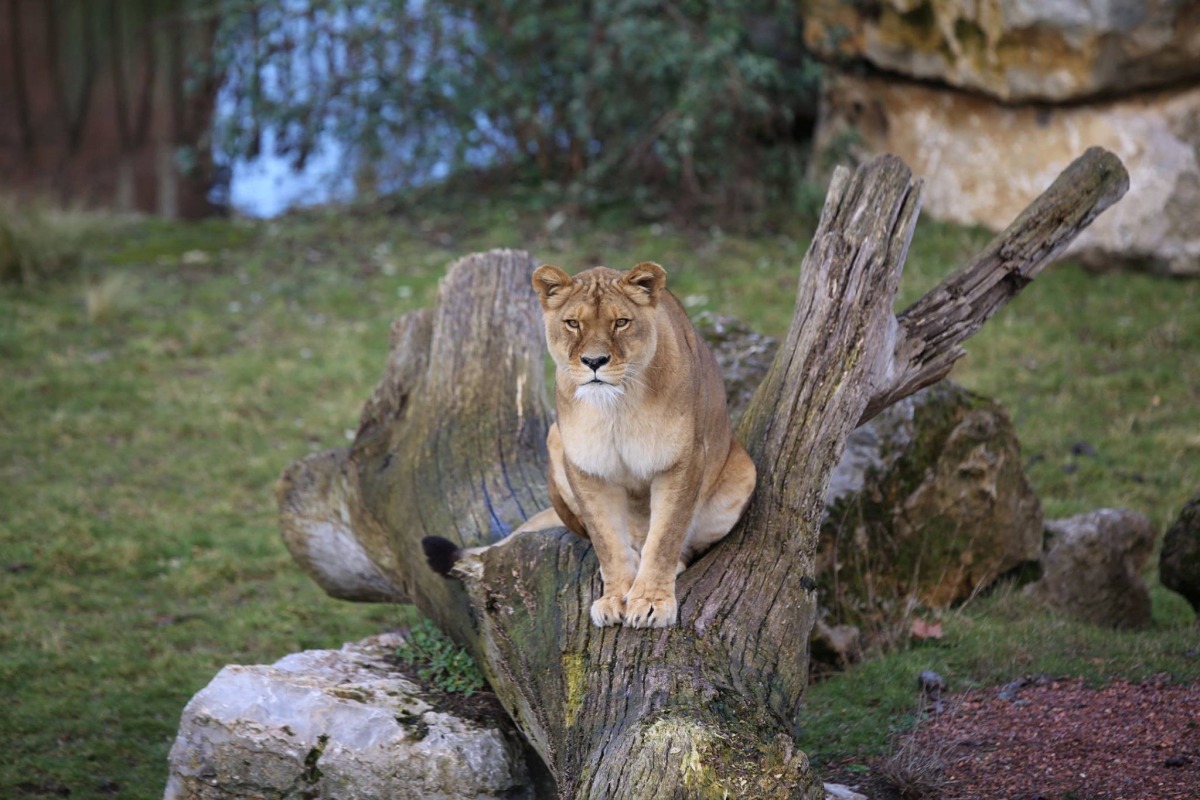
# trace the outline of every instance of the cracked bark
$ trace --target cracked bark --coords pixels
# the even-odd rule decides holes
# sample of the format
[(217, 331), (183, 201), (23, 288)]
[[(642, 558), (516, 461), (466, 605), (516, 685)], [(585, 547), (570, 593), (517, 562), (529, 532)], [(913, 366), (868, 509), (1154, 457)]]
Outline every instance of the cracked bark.
[(1021, 289), (1093, 219), (1127, 190), (1128, 177), (1115, 155), (1092, 148), (982, 253), (898, 317), (891, 308), (920, 206), (920, 184), (898, 158), (883, 156), (856, 170), (836, 172), (813, 243), (801, 266), (794, 322), (737, 431), (759, 468), (759, 485), (747, 513), (732, 533), (679, 577), (680, 626), (669, 630), (597, 629), (589, 623), (588, 607), (602, 589), (591, 545), (564, 531), (531, 533), (464, 563), (463, 581), (445, 581), (426, 567), (419, 542), (426, 535), (444, 536), (470, 546), (496, 541), (546, 503), (544, 440), (550, 417), (543, 379), (544, 347), (540, 312), (528, 280), (535, 263), (527, 254), (506, 250), (470, 256), (453, 265), (440, 287), (437, 307), (396, 321), (386, 374), (366, 406), (352, 447), (296, 462), (281, 477), (278, 493), (284, 537), (299, 563), (334, 597), (413, 602), (474, 654), (502, 702), (554, 775), (562, 798), (821, 797), (823, 791), (795, 741), (808, 670), (807, 643), (815, 612), (814, 555), (826, 484), (852, 429), (892, 403), (943, 377), (963, 351), (960, 344)]

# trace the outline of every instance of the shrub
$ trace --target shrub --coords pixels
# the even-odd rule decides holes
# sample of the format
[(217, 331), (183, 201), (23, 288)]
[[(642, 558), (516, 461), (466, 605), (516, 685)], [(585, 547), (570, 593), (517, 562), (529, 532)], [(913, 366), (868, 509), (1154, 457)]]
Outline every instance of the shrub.
[(609, 3), (559, 3), (548, 0), (509, 0), (484, 5), (453, 0), (224, 0), (217, 61), (234, 107), (217, 134), (227, 154), (254, 158), (268, 143), (300, 167), (331, 140), (347, 147), (358, 189), (396, 190), (478, 167), (521, 166), (532, 180), (557, 186), (572, 203), (585, 206), (631, 196), (643, 205), (710, 207), (751, 211), (790, 196), (798, 181), (797, 130), (804, 139), (815, 108), (816, 66), (802, 53), (797, 5), (779, 0), (728, 3), (619, 0)]

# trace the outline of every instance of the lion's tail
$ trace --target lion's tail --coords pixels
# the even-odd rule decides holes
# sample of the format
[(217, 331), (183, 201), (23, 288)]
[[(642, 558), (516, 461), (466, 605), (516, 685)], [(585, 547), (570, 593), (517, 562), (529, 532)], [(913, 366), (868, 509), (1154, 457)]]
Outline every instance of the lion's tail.
[(449, 577), (454, 565), (463, 557), (463, 551), (460, 546), (445, 538), (437, 536), (423, 537), (421, 544), (429, 567), (435, 572), (445, 577)]
[(486, 547), (464, 548), (448, 539), (437, 536), (430, 536), (423, 538), (421, 543), (429, 567), (435, 572), (445, 577), (453, 577), (452, 571), (456, 564), (467, 555), (481, 552), (491, 547), (501, 546), (517, 534), (565, 526), (555, 509), (551, 507), (539, 512), (529, 519), (507, 537)]

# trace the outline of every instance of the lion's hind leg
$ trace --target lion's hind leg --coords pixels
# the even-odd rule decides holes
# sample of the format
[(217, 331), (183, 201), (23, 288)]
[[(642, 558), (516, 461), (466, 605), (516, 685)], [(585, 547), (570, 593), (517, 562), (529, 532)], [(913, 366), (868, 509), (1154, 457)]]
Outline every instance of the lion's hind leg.
[(743, 513), (752, 495), (756, 479), (756, 468), (746, 451), (738, 442), (734, 441), (722, 471), (714, 488), (697, 508), (683, 546), (677, 575), (693, 560), (729, 533)]

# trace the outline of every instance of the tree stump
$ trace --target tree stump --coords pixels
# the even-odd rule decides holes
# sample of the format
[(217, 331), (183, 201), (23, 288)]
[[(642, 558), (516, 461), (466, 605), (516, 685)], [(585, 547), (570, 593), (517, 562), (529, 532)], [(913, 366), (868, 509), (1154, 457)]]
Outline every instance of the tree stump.
[(516, 250), (473, 255), (453, 264), (441, 285), (436, 308), (407, 315), (394, 324), (387, 373), (365, 406), (354, 445), (289, 466), (277, 487), (283, 535), (296, 559), (331, 596), (360, 600), (412, 601), (474, 655), (509, 714), (543, 758), (564, 798), (819, 798), (823, 792), (804, 755), (794, 744), (808, 671), (808, 642), (816, 607), (814, 557), (826, 485), (852, 428), (908, 394), (947, 375), (967, 339), (1129, 186), (1125, 170), (1113, 154), (1092, 148), (981, 253), (898, 317), (892, 311), (902, 267), (918, 215), (922, 185), (898, 159), (884, 155), (855, 171), (837, 170), (811, 247), (801, 265), (795, 312), (789, 333), (737, 430), (758, 467), (759, 486), (739, 526), (678, 578), (679, 626), (672, 629), (595, 628), (587, 611), (601, 584), (592, 547), (564, 530), (528, 533), (461, 563), (462, 581), (445, 580), (428, 569), (419, 542), (432, 534), (473, 547), (498, 540), (546, 505), (544, 440), (551, 416), (544, 389), (542, 316), (528, 280), (536, 262)]

